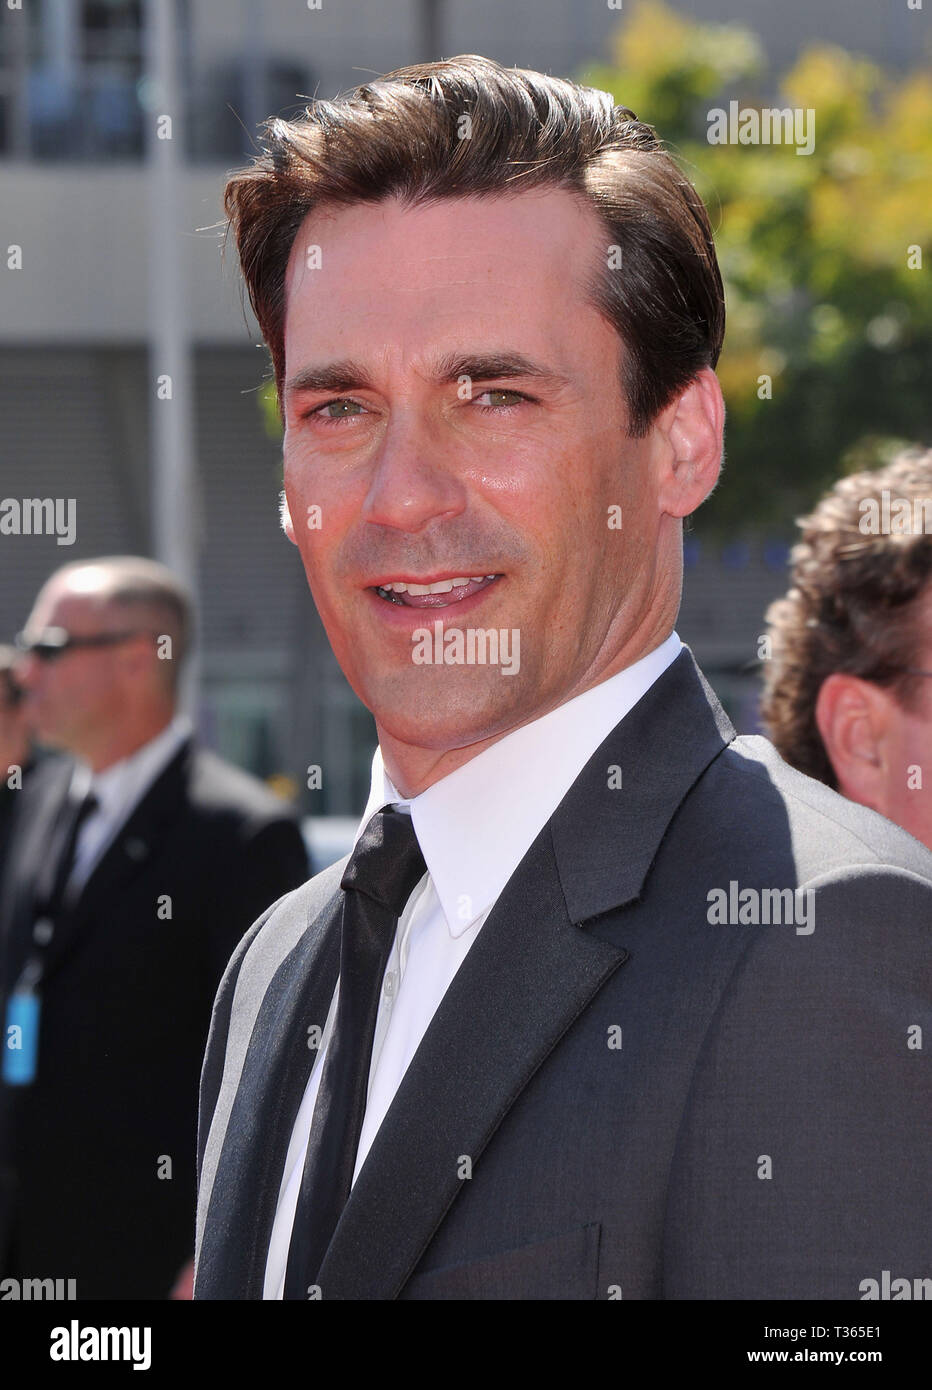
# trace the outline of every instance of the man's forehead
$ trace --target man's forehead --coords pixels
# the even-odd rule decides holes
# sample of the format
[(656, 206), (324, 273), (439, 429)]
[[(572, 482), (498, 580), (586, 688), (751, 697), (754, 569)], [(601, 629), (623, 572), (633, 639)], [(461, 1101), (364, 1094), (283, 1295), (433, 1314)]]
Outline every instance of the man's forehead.
[(556, 320), (569, 330), (577, 317), (597, 316), (584, 277), (599, 249), (599, 221), (564, 189), (498, 198), (463, 198), (408, 209), (396, 201), (344, 208), (320, 221), (312, 214), (297, 235), (289, 264), (284, 335), (290, 377), (310, 361), (363, 360), (378, 369), (404, 363), (436, 378), (432, 363), (461, 351), (522, 354), (566, 375), (579, 348), (578, 334), (553, 332)]
[(290, 253), (286, 277), (286, 295), (326, 285), (328, 295), (346, 285), (364, 292), (367, 285), (359, 271), (388, 283), (394, 291), (456, 284), (465, 276), (496, 282), (517, 277), (528, 280), (562, 271), (564, 293), (573, 286), (574, 271), (608, 235), (594, 212), (568, 189), (547, 188), (512, 194), (444, 198), (409, 206), (396, 197), (344, 207), (325, 206), (308, 214), (298, 231)]
[(34, 620), (39, 621), (44, 625), (66, 626), (91, 620), (107, 614), (110, 604), (96, 588), (73, 587), (73, 579), (57, 582), (43, 590), (37, 599), (34, 611)]

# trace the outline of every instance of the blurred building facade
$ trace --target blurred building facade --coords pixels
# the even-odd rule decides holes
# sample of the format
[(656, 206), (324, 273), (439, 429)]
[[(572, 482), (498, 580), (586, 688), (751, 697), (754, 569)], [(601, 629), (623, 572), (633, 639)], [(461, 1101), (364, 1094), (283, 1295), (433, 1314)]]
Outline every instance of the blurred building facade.
[[(179, 0), (176, 6), (179, 63), (183, 272), (193, 363), (195, 495), (201, 684), (198, 715), (206, 741), (261, 776), (288, 776), (309, 812), (356, 814), (364, 804), (375, 725), (338, 670), (309, 597), (298, 556), (279, 530), (280, 442), (267, 433), (256, 395), (268, 369), (255, 324), (244, 312), (232, 248), (223, 264), (218, 224), (225, 171), (249, 158), (257, 123), (272, 113), (295, 114), (312, 94), (328, 96), (377, 74), (428, 56), (478, 51), (506, 62), (568, 74), (600, 54), (623, 16), (621, 6), (534, 0), (531, 25), (529, 4), (499, 0), (338, 0), (320, 0), (320, 7), (282, 0)], [(158, 404), (147, 356), (149, 223), (144, 120), (159, 104), (146, 70), (146, 0), (31, 0), (19, 10), (0, 5), (0, 170), (3, 266), (0, 330), (0, 497), (76, 498), (76, 540), (64, 547), (52, 536), (4, 536), (0, 542), (0, 641), (19, 629), (38, 586), (58, 564), (100, 553), (151, 552), (149, 421)], [(706, 553), (689, 542), (685, 605), (678, 626), (744, 727), (753, 721), (755, 657), (766, 604), (785, 587), (785, 551), (765, 545)], [(899, 66), (909, 58), (909, 27), (886, 7), (802, 0), (743, 0), (738, 16), (725, 0), (694, 0), (678, 8), (702, 19), (748, 23), (760, 33), (775, 63), (812, 38), (841, 42)], [(325, 767), (320, 790), (308, 791), (308, 768)]]

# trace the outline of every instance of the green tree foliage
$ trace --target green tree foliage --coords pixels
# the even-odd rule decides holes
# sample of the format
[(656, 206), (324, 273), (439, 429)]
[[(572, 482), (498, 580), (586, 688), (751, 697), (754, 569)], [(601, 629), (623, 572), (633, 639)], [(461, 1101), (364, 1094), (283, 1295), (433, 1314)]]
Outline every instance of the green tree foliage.
[[(724, 482), (699, 513), (696, 530), (711, 533), (765, 527), (790, 533), (793, 518), (839, 475), (889, 453), (894, 441), (932, 442), (932, 290), (930, 284), (932, 245), (932, 72), (927, 67), (898, 75), (834, 46), (809, 47), (777, 82), (767, 78), (760, 42), (743, 27), (700, 25), (655, 0), (643, 0), (621, 24), (609, 64), (588, 66), (579, 80), (612, 92), (616, 101), (654, 126), (697, 186), (710, 209), (726, 291), (728, 328), (719, 370), (728, 409)], [(791, 145), (710, 144), (710, 111), (734, 101), (745, 108), (790, 107), (814, 112), (815, 148), (806, 156)]]

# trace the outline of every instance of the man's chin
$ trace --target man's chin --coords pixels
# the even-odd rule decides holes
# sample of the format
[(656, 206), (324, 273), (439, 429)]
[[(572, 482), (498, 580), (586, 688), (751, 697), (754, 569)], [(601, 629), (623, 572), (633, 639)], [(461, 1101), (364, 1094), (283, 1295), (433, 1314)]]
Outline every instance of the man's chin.
[(387, 677), (369, 685), (360, 695), (375, 718), (380, 733), (406, 745), (440, 752), (462, 748), (502, 735), (530, 717), (521, 711), (521, 694), (516, 682), (496, 671), (474, 669), (460, 672), (405, 672), (403, 676)]

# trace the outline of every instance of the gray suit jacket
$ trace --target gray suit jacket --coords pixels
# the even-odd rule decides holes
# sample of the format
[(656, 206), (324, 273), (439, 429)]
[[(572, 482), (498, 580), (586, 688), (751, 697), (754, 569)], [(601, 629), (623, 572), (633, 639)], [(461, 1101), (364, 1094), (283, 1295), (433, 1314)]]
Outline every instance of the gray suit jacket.
[[(686, 649), (596, 751), (509, 881), (437, 1010), (360, 1172), (319, 1274), (323, 1299), (860, 1298), (865, 1279), (929, 1276), (932, 855), (895, 825), (790, 769), (762, 737), (738, 737)], [(313, 1056), (306, 1046), (309, 1025), (323, 1026), (336, 979), (343, 860), (275, 904), (246, 936), (229, 966), (216, 1001), (201, 1087), (196, 1298), (259, 1298), (287, 1142)]]

